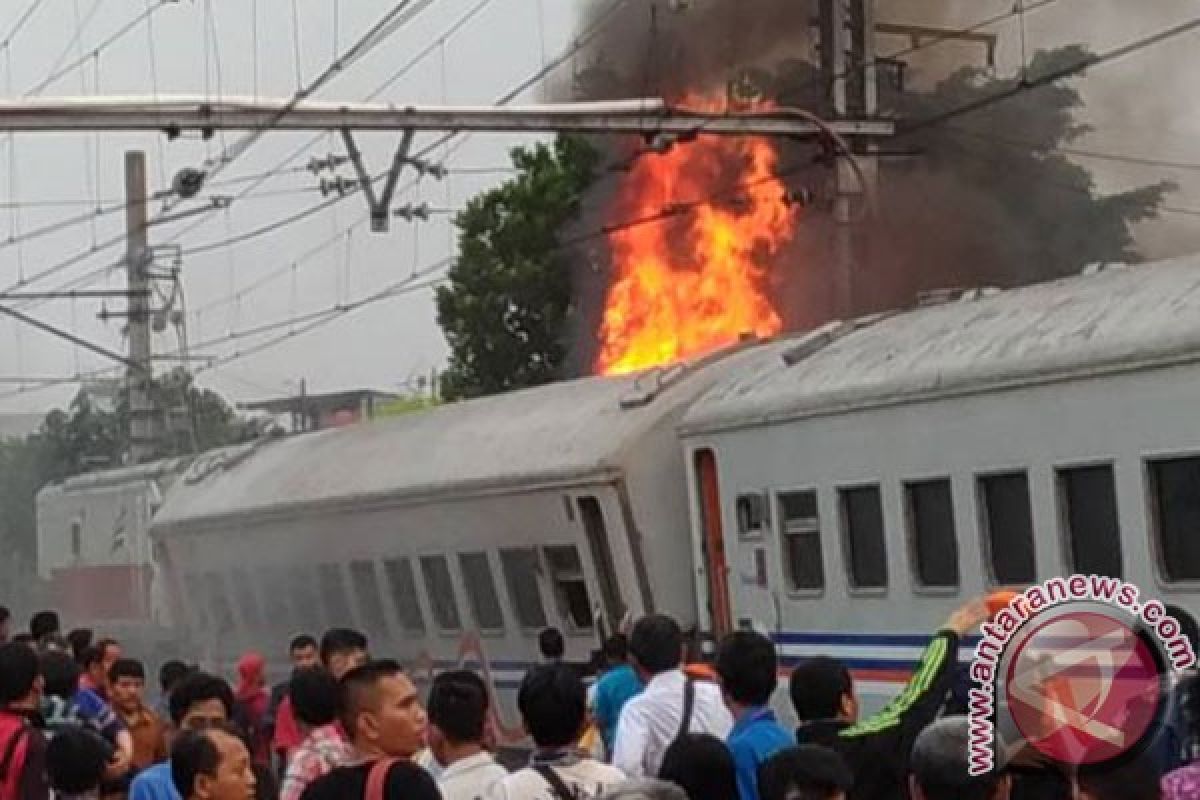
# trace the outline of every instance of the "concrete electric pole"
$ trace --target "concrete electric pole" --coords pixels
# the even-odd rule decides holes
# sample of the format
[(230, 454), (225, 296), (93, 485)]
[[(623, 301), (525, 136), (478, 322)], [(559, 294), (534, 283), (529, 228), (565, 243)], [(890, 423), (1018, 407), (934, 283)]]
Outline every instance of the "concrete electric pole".
[(145, 163), (145, 154), (140, 151), (127, 151), (125, 155), (126, 220), (127, 238), (126, 265), (129, 296), (128, 335), (130, 364), (127, 370), (130, 424), (130, 461), (135, 464), (150, 460), (157, 438), (155, 430), (157, 419), (151, 395), (152, 363), (149, 289), (150, 281), (148, 271), (151, 261), (148, 239), (148, 208)]

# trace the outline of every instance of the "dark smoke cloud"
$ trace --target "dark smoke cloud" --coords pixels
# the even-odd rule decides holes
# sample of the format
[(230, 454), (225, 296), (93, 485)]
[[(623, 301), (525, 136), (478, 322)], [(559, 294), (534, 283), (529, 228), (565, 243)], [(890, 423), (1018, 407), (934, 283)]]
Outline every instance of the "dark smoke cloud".
[[(597, 100), (650, 95), (676, 99), (688, 90), (722, 91), (733, 78), (747, 71), (770, 97), (825, 112), (824, 90), (811, 67), (819, 58), (814, 42), (817, 0), (629, 0), (576, 59), (571, 78), (549, 88), (551, 99)], [(948, 167), (935, 146), (925, 156), (881, 162), (880, 215), (860, 237), (852, 313), (910, 305), (919, 291), (948, 286), (1011, 285), (1044, 279), (1082, 267), (1084, 263), (1047, 264), (1047, 259), (1018, 234), (1011, 205), (997, 199), (994, 188)], [(1179, 102), (1193, 87), (1197, 70), (1183, 65), (1182, 53), (1193, 53), (1195, 41), (1182, 41), (1100, 69), (1071, 82), (1084, 99), (1078, 118), (1096, 131), (1076, 144), (1114, 143), (1106, 149), (1152, 156), (1164, 145), (1163, 130), (1200, 129), (1189, 104)], [(1100, 52), (1180, 21), (1194, 13), (1194, 0), (1156, 0), (1152, 4), (1113, 0), (1057, 0), (1023, 19), (1013, 16), (988, 29), (997, 35), (993, 75), (1012, 77), (1037, 50), (1081, 44)], [(821, 194), (829, 180), (829, 171), (816, 166), (793, 175), (788, 183), (816, 190), (817, 204), (804, 214), (793, 244), (772, 266), (772, 292), (789, 328), (805, 328), (842, 313), (830, 269), (837, 232)], [(959, 29), (1012, 10), (1012, 0), (877, 0), (878, 20)], [(577, 275), (578, 333), (574, 364), (585, 371), (590, 359), (608, 277), (604, 248), (593, 246)], [(945, 42), (906, 56), (908, 88), (927, 91), (959, 67), (984, 67), (986, 51), (978, 42)], [(1132, 257), (1140, 247), (1157, 256), (1200, 247), (1195, 221), (1166, 218), (1133, 229), (1149, 233), (1150, 249), (1138, 238), (1125, 250)], [(1181, 175), (1123, 169), (1114, 163), (1079, 160), (1093, 175), (1101, 193), (1124, 191)], [(620, 175), (602, 181), (579, 227), (587, 231), (614, 220), (609, 202)], [(1052, 217), (1055, 204), (1069, 201), (1070, 191), (1028, 180), (1029, 201)], [(783, 142), (779, 144), (781, 165), (801, 165), (813, 161), (813, 145)], [(578, 30), (587, 31), (611, 6), (611, 0), (592, 0), (582, 11)], [(639, 144), (598, 137), (611, 160), (618, 160)], [(877, 37), (878, 53), (885, 56), (912, 45), (905, 37)], [(1080, 240), (1080, 260), (1088, 259), (1086, 231), (1069, 231)], [(970, 159), (989, 158), (987, 147), (975, 147)], [(1119, 137), (1111, 131), (1121, 125), (1138, 129)], [(895, 143), (900, 151), (913, 142)]]

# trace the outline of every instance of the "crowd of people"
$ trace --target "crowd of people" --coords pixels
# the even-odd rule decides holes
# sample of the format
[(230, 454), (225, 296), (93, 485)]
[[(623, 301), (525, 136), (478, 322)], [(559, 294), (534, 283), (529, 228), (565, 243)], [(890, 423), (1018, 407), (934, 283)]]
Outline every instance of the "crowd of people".
[(290, 641), (291, 678), (269, 687), (264, 657), (251, 652), (238, 661), (234, 683), (176, 660), (158, 669), (159, 703), (149, 703), (146, 665), (124, 653), (120, 643), (80, 629), (63, 636), (55, 612), (36, 613), (26, 631), (10, 635), (10, 614), (0, 607), (0, 800), (461, 800), (1143, 800), (1200, 798), (1200, 760), (1196, 749), (1199, 691), (1192, 691), (1193, 676), (1179, 683), (1163, 737), (1166, 743), (1097, 769), (1064, 769), (1019, 748), (991, 773), (972, 777), (968, 769), (969, 727), (955, 700), (960, 640), (988, 616), (986, 603), (977, 600), (956, 611), (932, 637), (906, 687), (880, 712), (860, 720), (858, 693), (848, 667), (833, 657), (807, 658), (792, 670), (786, 687), (799, 727), (784, 726), (771, 706), (781, 677), (776, 645), (762, 634), (740, 630), (719, 641), (712, 665), (688, 663), (683, 630), (669, 615), (650, 614), (604, 644), (599, 675), (565, 661), (563, 635), (552, 628), (538, 637), (543, 660), (524, 675), (516, 702), (532, 751), (511, 771), (498, 757), (495, 699), (481, 676), (468, 669), (437, 673), (424, 695), (398, 662), (371, 657), (365, 634), (340, 628)]

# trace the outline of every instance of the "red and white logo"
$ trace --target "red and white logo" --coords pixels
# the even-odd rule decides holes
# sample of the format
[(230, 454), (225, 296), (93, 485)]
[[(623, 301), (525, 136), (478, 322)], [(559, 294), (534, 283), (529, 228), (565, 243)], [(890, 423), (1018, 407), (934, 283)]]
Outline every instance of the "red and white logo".
[(1156, 730), (1164, 708), (1165, 664), (1159, 651), (1146, 634), (1140, 634), (1117, 613), (1081, 608), (1064, 608), (1033, 623), (1013, 637), (1005, 655), (1004, 692), (1008, 712), (1022, 739), (1046, 756), (1063, 764), (1084, 765), (1108, 761), (1143, 745)]

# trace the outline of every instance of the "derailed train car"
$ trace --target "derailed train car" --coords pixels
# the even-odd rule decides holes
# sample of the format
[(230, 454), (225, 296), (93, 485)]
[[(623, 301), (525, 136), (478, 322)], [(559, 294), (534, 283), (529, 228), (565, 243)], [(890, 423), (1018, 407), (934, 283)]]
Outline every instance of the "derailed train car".
[(388, 420), (217, 451), (195, 459), (154, 519), (153, 529), (179, 620), (210, 663), (231, 663), (244, 648), (283, 647), (289, 634), (351, 624), (369, 632), (375, 649), (429, 670), (466, 661), (480, 666), (498, 689), (512, 689), (536, 656), (538, 631), (551, 624), (565, 631), (569, 659), (586, 660), (602, 638), (628, 617), (662, 609), (690, 625), (696, 620), (684, 467), (674, 428), (688, 406), (744, 353), (736, 353), (623, 378), (591, 378), (441, 407)]

